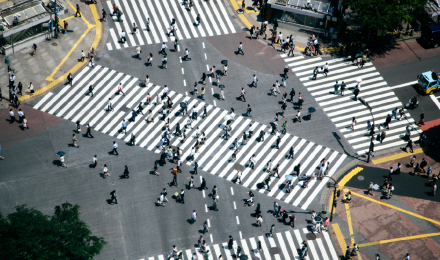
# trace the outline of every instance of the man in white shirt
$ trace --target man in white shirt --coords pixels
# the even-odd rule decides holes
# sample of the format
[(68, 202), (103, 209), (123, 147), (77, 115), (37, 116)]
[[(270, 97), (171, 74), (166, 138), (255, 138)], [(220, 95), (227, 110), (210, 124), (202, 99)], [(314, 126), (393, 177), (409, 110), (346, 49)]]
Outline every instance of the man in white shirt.
[(250, 159), (250, 163), (249, 167), (253, 169), (254, 169), (255, 161), (256, 163), (256, 157), (254, 153)]
[(10, 120), (10, 124), (14, 123), (15, 119), (14, 113), (11, 108), (9, 112)]
[(191, 150), (190, 159), (190, 160), (194, 160), (194, 156), (196, 152), (196, 150), (194, 146)]
[(81, 61), (84, 62), (85, 58), (85, 53), (82, 49), (81, 54)]
[(190, 51), (186, 48), (184, 52), (184, 55), (183, 60), (186, 60), (190, 58), (188, 58), (189, 52)]
[(282, 39), (283, 35), (281, 31), (279, 35), (278, 34), (278, 39), (277, 43), (280, 43), (283, 38)]
[(236, 182), (234, 183), (238, 184), (241, 183), (241, 178), (242, 174), (240, 170), (237, 171)]
[(126, 34), (124, 30), (122, 30), (120, 37), (120, 39), (121, 43), (125, 43), (126, 41)]
[(329, 71), (329, 67), (327, 62), (323, 67), (323, 73), (326, 77)]
[(198, 118), (197, 113), (198, 112), (195, 106), (194, 106), (192, 110), (192, 118), (195, 120), (197, 120), (197, 116)]
[(192, 223), (190, 224), (194, 224), (196, 220), (197, 216), (197, 214), (195, 210), (193, 210), (191, 217)]
[(160, 52), (161, 54), (166, 55), (165, 49), (167, 49), (168, 48), (166, 44), (164, 43), (166, 42), (163, 42)]
[(107, 111), (113, 111), (111, 99), (110, 97), (108, 103), (108, 107)]
[(253, 133), (254, 128), (251, 123), (248, 130), (249, 136), (247, 137), (251, 138)]
[(93, 168), (96, 168), (97, 166), (98, 161), (97, 160), (97, 155), (94, 155), (93, 160)]
[(125, 119), (123, 119), (121, 131), (121, 133), (124, 133), (124, 131), (126, 135), (126, 129), (127, 127)]
[(141, 60), (140, 54), (141, 52), (141, 47), (138, 45), (136, 49), (136, 54), (138, 55), (136, 55), (139, 60)]
[(113, 148), (112, 153), (115, 154), (115, 152), (117, 156), (118, 154), (118, 150), (117, 152), (118, 145), (114, 140), (113, 143)]
[(19, 111), (17, 113), (19, 117), (19, 123), (22, 123), (23, 121), (24, 114), (20, 108)]

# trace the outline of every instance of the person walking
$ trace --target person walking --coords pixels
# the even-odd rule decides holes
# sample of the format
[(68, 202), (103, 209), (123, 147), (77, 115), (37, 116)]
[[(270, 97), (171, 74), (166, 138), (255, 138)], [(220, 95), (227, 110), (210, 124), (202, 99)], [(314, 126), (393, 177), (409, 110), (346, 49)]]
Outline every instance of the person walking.
[(66, 167), (67, 169), (67, 164), (66, 166), (65, 161), (64, 155), (61, 155), (60, 158), (61, 165), (62, 167)]
[(257, 76), (254, 74), (253, 75), (253, 79), (250, 85), (251, 88), (252, 86), (256, 88), (257, 88), (257, 84), (258, 80)]
[(72, 146), (75, 147), (79, 148), (79, 146), (80, 145), (76, 144), (77, 139), (75, 135), (76, 134), (73, 134), (72, 141)]
[(194, 168), (194, 174), (198, 174), (198, 172), (197, 171), (199, 166), (197, 162), (193, 162), (195, 163)]
[(242, 53), (240, 54), (244, 55), (242, 44), (242, 42), (240, 42), (238, 49), (237, 55), (238, 54)]
[(248, 116), (252, 117), (252, 113), (251, 115), (252, 110), (250, 104), (248, 104), (247, 111), (246, 112), (246, 116)]
[(338, 82), (337, 80), (334, 86), (334, 94), (337, 95), (338, 94), (338, 90), (340, 85), (339, 86)]
[(91, 133), (91, 128), (89, 124), (87, 124), (87, 126), (86, 133), (84, 137), (88, 137), (91, 136), (89, 137), (94, 138), (92, 134)]
[(341, 95), (344, 96), (344, 92), (346, 87), (346, 85), (343, 80), (341, 86), (340, 84), (341, 90)]
[(368, 190), (368, 194), (367, 192), (368, 195), (373, 195), (373, 182), (370, 182)]
[(327, 62), (323, 67), (323, 73), (327, 78), (328, 71), (329, 73), (329, 67)]
[(191, 215), (191, 224), (194, 224), (196, 221), (197, 215), (196, 210), (193, 210), (192, 214)]
[(383, 141), (386, 137), (386, 132), (384, 131), (383, 130), (380, 136), (380, 143), (383, 143)]
[[(413, 148), (413, 144), (411, 139), (409, 139), (407, 144), (405, 148), (406, 152), (412, 151), (410, 152), (413, 153), (414, 153)], [(415, 156), (414, 157), (415, 159)]]
[(293, 104), (293, 98), (295, 95), (295, 91), (293, 87), (290, 93), (290, 100)]
[(181, 189), (181, 192), (179, 194), (179, 200), (182, 204), (186, 204), (184, 202), (184, 195), (185, 193), (184, 189)]
[(246, 90), (245, 92), (244, 88), (242, 88), (240, 96), (240, 100), (241, 99), (244, 101), (242, 102), (246, 102), (246, 97), (245, 99)]
[(359, 99), (357, 98), (360, 92), (359, 88), (355, 88), (354, 92), (353, 92), (355, 96), (354, 100), (355, 98), (355, 102), (356, 101)]
[(115, 154), (115, 152), (118, 157), (118, 150), (117, 152), (118, 145), (114, 140), (113, 142), (112, 153)]
[(250, 163), (249, 167), (253, 170), (256, 162), (256, 156), (254, 153), (250, 159)]
[(201, 17), (200, 14), (197, 14), (196, 20), (197, 22), (197, 26), (199, 26), (201, 21)]
[(79, 17), (83, 17), (81, 15), (80, 8), (79, 4), (76, 4), (76, 12), (75, 17), (78, 17), (79, 14)]
[(292, 148), (291, 146), (289, 150), (289, 154), (287, 158), (288, 159), (293, 159), (294, 155), (294, 148), (295, 148), (293, 145)]
[(111, 98), (109, 98), (108, 104), (107, 111), (112, 111), (113, 113), (114, 110), (112, 106)]
[(115, 204), (118, 204), (117, 200), (118, 200), (116, 193), (116, 190), (114, 190), (109, 194), (111, 195), (111, 199), (110, 203), (114, 203), (112, 202), (115, 201)]
[(233, 247), (234, 241), (232, 236), (230, 234), (228, 242), (228, 248), (229, 250), (233, 249)]
[(408, 252), (402, 259), (403, 260), (410, 260), (410, 256)]
[(424, 118), (425, 116), (423, 111), (422, 114), (419, 115), (420, 119), (420, 121), (416, 124), (419, 125), (424, 125)]
[(354, 131), (355, 125), (357, 122), (356, 118), (354, 117), (352, 117), (351, 128), (352, 131)]
[(273, 235), (275, 231), (275, 224), (272, 224), (272, 225), (269, 231), (268, 237), (273, 237)]
[(315, 80), (317, 79), (318, 69), (318, 67), (316, 67), (313, 71), (313, 75), (312, 79)]

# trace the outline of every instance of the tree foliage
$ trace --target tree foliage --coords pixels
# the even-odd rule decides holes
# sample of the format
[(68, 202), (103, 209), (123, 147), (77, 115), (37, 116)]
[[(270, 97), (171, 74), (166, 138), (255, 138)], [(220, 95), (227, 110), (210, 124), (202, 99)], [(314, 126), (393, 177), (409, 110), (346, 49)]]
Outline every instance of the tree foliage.
[(87, 225), (79, 218), (79, 212), (80, 206), (71, 204), (67, 202), (55, 207), (55, 212), (53, 216), (46, 216), (41, 212), (33, 208), (29, 208), (25, 205), (17, 206), (15, 212), (9, 214), (5, 218), (0, 212), (0, 250), (1, 254), (0, 259), (87, 259), (91, 259), (101, 251), (106, 244), (103, 238), (93, 236)]
[(359, 14), (360, 19), (363, 25), (367, 27), (369, 30), (380, 31), (396, 29), (401, 22), (410, 22), (414, 20), (415, 15), (422, 11), (428, 0), (345, 0), (343, 5), (348, 5), (354, 11)]

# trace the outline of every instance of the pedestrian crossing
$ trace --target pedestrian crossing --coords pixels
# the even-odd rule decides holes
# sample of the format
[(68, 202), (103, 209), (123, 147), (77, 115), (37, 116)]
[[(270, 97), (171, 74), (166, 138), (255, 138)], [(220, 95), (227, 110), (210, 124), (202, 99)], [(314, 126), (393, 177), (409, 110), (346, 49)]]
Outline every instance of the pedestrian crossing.
[[(109, 39), (106, 47), (110, 50), (132, 47), (139, 45), (173, 42), (176, 36), (179, 41), (194, 38), (236, 33), (240, 28), (232, 22), (226, 10), (224, 0), (198, 1), (193, 1), (194, 5), (189, 10), (182, 0), (166, 0), (162, 1), (150, 0), (112, 0), (107, 2), (103, 6), (110, 17), (109, 22)], [(169, 35), (172, 18), (176, 19), (176, 35)], [(121, 21), (118, 21), (117, 15), (112, 16), (114, 9), (115, 4), (122, 12)], [(123, 45), (120, 41), (120, 36), (123, 30), (126, 32), (127, 41)], [(200, 25), (197, 25), (196, 17), (200, 14), (201, 19)], [(137, 32), (133, 35), (133, 23), (138, 27)], [(149, 30), (147, 30), (147, 22), (150, 18)]]
[[(220, 138), (226, 125), (229, 112), (197, 99), (169, 90), (167, 94), (173, 102), (172, 110), (163, 121), (162, 111), (161, 100), (157, 101), (163, 94), (164, 88), (150, 83), (146, 84), (137, 78), (100, 66), (93, 67), (86, 67), (74, 78), (72, 87), (66, 85), (56, 94), (50, 92), (35, 104), (34, 108), (74, 122), (80, 121), (82, 125), (90, 124), (93, 130), (107, 134), (120, 140), (119, 145), (123, 142), (129, 142), (132, 134), (136, 135), (136, 145), (158, 154), (162, 151), (161, 140), (164, 133), (165, 122), (169, 122), (171, 134), (168, 142), (173, 148), (178, 147), (182, 150), (182, 161), (188, 165), (193, 165), (196, 160), (200, 169), (231, 181), (235, 180), (238, 169), (242, 172), (241, 185), (306, 210), (328, 181), (329, 177), (318, 181), (314, 178), (321, 160), (325, 158), (330, 164), (327, 175), (331, 177), (343, 163), (347, 156), (296, 136), (275, 131), (269, 126), (252, 121), (250, 117), (237, 116), (231, 124), (232, 130), (228, 139)], [(194, 106), (199, 111), (197, 119), (186, 128), (188, 117), (181, 114), (180, 102), (187, 102), (189, 113)], [(201, 137), (203, 132), (206, 136), (205, 144), (200, 146), (193, 160), (189, 161), (192, 148)], [(266, 169), (268, 161), (272, 159), (272, 169), (279, 163), (279, 178), (271, 177)], [(187, 139), (174, 134), (178, 123), (187, 134)], [(249, 133), (250, 123), (254, 127), (253, 136), (243, 143), (243, 132)], [(303, 181), (293, 174), (300, 172), (300, 177), (311, 177), (307, 188), (302, 188)], [(132, 111), (137, 108), (141, 101), (144, 114), (139, 114), (132, 120)], [(292, 189), (290, 193), (286, 193), (286, 175), (292, 178)], [(233, 143), (237, 137), (238, 149), (235, 161), (232, 161)], [(262, 181), (270, 177), (270, 191), (262, 187)], [(256, 163), (253, 170), (249, 166), (249, 159), (255, 154)], [(295, 146), (294, 159), (288, 159), (290, 146)], [(127, 123), (126, 133), (120, 133), (123, 118)], [(121, 82), (125, 95), (115, 93)], [(93, 98), (88, 92), (88, 85), (94, 85)], [(110, 97), (114, 111), (106, 111)], [(152, 98), (152, 104), (144, 103), (149, 94)], [(281, 139), (278, 150), (275, 145), (279, 135)], [(264, 135), (263, 141), (257, 138), (261, 130)], [(206, 106), (207, 116), (202, 115), (204, 106)], [(145, 121), (149, 118), (150, 109), (152, 116), (150, 122)]]
[[(419, 138), (420, 130), (407, 110), (401, 120), (393, 119), (389, 125), (389, 129), (385, 129), (384, 123), (388, 114), (392, 116), (392, 110), (401, 108), (406, 104), (402, 104), (372, 63), (367, 61), (361, 69), (351, 61), (349, 57), (325, 60), (320, 57), (313, 58), (302, 56), (289, 57), (286, 53), (281, 56), (310, 93), (319, 104), (327, 115), (358, 154), (368, 153), (370, 145), (370, 140), (367, 121), (373, 124), (373, 119), (369, 110), (360, 100), (356, 101), (353, 92), (358, 80), (362, 80), (358, 98), (361, 97), (371, 106), (376, 126), (375, 131), (376, 135), (385, 130), (386, 136), (382, 143), (374, 137), (374, 152), (398, 146), (405, 146), (407, 142), (403, 139), (408, 125), (412, 126), (411, 138), (414, 142)], [(333, 88), (337, 80), (340, 85), (343, 81), (347, 86), (342, 97), (340, 90), (336, 96)], [(328, 77), (322, 73), (322, 68), (327, 62), (329, 67)], [(312, 79), (313, 71), (317, 66), (319, 72), (316, 81)], [(354, 116), (357, 122), (353, 131), (350, 126)], [(376, 127), (381, 124), (380, 130)]]
[[(227, 242), (216, 244), (206, 246), (206, 251), (209, 250), (209, 255), (206, 259), (204, 252), (200, 252), (200, 248), (187, 249), (182, 251), (182, 259), (190, 260), (194, 253), (197, 255), (197, 259), (203, 259), (212, 260), (217, 259), (221, 256), (226, 260), (230, 260), (237, 259), (237, 249), (240, 245), (242, 251), (241, 255), (247, 255), (249, 260), (253, 257), (257, 257), (262, 260), (269, 260), (273, 259), (278, 260), (291, 260), (300, 259), (299, 256), (303, 241), (307, 241), (308, 249), (308, 260), (335, 260), (340, 259), (334, 247), (329, 235), (326, 231), (317, 234), (316, 240), (307, 240), (306, 235), (310, 232), (305, 228), (289, 231), (274, 233), (273, 237), (268, 237), (263, 235), (246, 239), (234, 240), (233, 248), (230, 249)], [(165, 254), (141, 259), (139, 260), (157, 260), (168, 259), (169, 253)], [(261, 242), (261, 250), (257, 249), (257, 242)], [(172, 256), (170, 259), (174, 259)]]

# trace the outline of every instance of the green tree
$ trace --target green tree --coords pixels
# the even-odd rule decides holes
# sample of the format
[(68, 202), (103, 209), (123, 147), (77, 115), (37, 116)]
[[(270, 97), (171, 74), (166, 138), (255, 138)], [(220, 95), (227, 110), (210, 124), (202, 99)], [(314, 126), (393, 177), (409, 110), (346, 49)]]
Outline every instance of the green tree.
[(71, 204), (67, 202), (55, 207), (55, 212), (53, 216), (46, 216), (41, 212), (33, 208), (29, 208), (25, 205), (17, 206), (15, 212), (9, 214), (5, 218), (0, 212), (0, 259), (69, 259), (90, 259), (99, 254), (103, 247), (107, 244), (102, 237), (93, 236), (87, 225), (79, 218), (79, 212), (80, 206)]
[(359, 15), (360, 20), (365, 27), (372, 31), (379, 31), (394, 30), (403, 22), (410, 22), (414, 20), (415, 15), (422, 11), (428, 0), (344, 0), (344, 5), (350, 6), (351, 9)]

